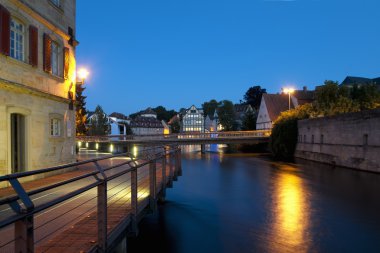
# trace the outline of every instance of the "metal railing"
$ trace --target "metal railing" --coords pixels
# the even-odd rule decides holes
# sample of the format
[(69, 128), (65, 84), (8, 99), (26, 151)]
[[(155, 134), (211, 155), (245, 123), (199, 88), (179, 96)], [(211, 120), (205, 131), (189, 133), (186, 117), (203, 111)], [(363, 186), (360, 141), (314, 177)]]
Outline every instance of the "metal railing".
[[(154, 209), (158, 192), (165, 196), (166, 185), (172, 181), (176, 172), (180, 167), (180, 149), (176, 146), (147, 148), (140, 151), (140, 155), (136, 157), (129, 153), (108, 156), (45, 169), (0, 176), (0, 183), (8, 182), (12, 186), (5, 190), (13, 190), (13, 194), (4, 195), (0, 200), (0, 252), (34, 252), (36, 246), (40, 246), (57, 234), (62, 233), (79, 218), (90, 213), (96, 213), (97, 232), (95, 248), (101, 252), (107, 251), (107, 240), (109, 236), (107, 224), (107, 212), (112, 204), (122, 204), (130, 209), (130, 228), (132, 232), (137, 232), (137, 218), (140, 209), (139, 204), (143, 199), (147, 200), (150, 208)], [(29, 182), (32, 187), (24, 187), (29, 183), (23, 182), (26, 177), (36, 177), (46, 175), (46, 173), (53, 173), (61, 177), (60, 180), (33, 187), (33, 181)], [(148, 193), (140, 202), (139, 195), (139, 186), (145, 180), (149, 185)], [(62, 221), (58, 224), (52, 224), (62, 217), (71, 215), (71, 219)], [(63, 177), (68, 173), (78, 173), (71, 177)], [(161, 181), (160, 186), (156, 177), (160, 173)], [(161, 173), (156, 168), (160, 162)], [(49, 233), (46, 228), (49, 224), (51, 228)], [(145, 165), (149, 165), (148, 174)], [(167, 172), (167, 162), (170, 166)], [(42, 182), (46, 179), (38, 179)], [(117, 200), (114, 199), (120, 194)], [(37, 230), (39, 234), (36, 238)]]
[(165, 134), (150, 135), (118, 135), (96, 136), (77, 136), (77, 141), (86, 142), (103, 142), (122, 141), (145, 140), (172, 140), (195, 139), (207, 139), (230, 138), (250, 138), (269, 137), (271, 133), (271, 130), (256, 130), (254, 131), (240, 131), (218, 132), (201, 133), (197, 132), (188, 132), (176, 134), (170, 134), (164, 135)]

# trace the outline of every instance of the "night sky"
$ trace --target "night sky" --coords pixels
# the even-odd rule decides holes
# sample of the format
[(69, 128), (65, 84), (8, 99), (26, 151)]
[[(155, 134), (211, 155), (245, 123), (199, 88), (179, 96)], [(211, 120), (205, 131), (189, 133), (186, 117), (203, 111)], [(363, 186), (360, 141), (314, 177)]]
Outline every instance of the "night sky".
[(131, 0), (89, 1), (79, 0), (77, 4), (77, 38), (80, 42), (77, 51), (77, 67), (87, 67), (92, 74), (86, 83), (87, 107), (91, 111), (99, 103), (108, 114), (115, 111), (128, 114), (150, 107), (162, 105), (169, 109), (178, 109), (182, 107), (199, 106), (210, 99), (239, 101), (250, 86), (259, 85), (266, 88), (271, 93), (279, 92), (283, 86), (291, 85), (296, 88), (307, 86), (311, 89), (329, 79), (341, 81), (348, 75), (373, 78), (380, 77), (380, 21), (379, 16), (380, 0), (297, 0), (293, 1), (261, 0)]

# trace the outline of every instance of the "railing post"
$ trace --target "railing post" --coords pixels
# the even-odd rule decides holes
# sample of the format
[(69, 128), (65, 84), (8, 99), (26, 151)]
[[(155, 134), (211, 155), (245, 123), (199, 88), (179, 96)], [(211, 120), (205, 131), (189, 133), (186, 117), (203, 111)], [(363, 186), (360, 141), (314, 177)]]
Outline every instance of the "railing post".
[(97, 219), (98, 227), (98, 242), (99, 252), (106, 252), (107, 250), (107, 183), (106, 179), (102, 179), (102, 183), (98, 185), (97, 190), (98, 197), (97, 206), (97, 211), (98, 215)]
[(152, 161), (149, 165), (149, 181), (150, 185), (149, 198), (149, 202), (150, 210), (153, 212), (157, 211), (156, 210), (156, 188), (156, 161)]
[[(32, 253), (34, 252), (34, 219), (33, 215), (29, 215), (24, 218), (15, 222), (15, 231), (14, 229), (15, 237), (15, 252), (19, 252)], [(19, 179), (10, 179), (9, 182), (19, 197), (22, 203), (24, 204), (24, 208), (22, 208), (18, 201), (16, 201), (10, 204), (12, 210), (19, 214), (25, 213), (30, 211), (34, 208), (34, 204), (18, 180)]]
[(138, 210), (138, 187), (137, 174), (137, 170), (135, 167), (132, 171), (131, 169), (131, 229), (130, 233), (134, 236), (137, 236), (138, 232), (137, 220)]
[(100, 182), (100, 183), (97, 187), (97, 215), (98, 235), (98, 251), (101, 252), (106, 252), (107, 250), (107, 177), (103, 169), (98, 163), (96, 160), (94, 163), (97, 169), (102, 176), (102, 179), (98, 178)]
[(34, 222), (33, 215), (29, 216), (28, 216), (23, 219), (16, 222), (15, 223), (15, 252), (21, 252), (30, 253), (34, 252)]

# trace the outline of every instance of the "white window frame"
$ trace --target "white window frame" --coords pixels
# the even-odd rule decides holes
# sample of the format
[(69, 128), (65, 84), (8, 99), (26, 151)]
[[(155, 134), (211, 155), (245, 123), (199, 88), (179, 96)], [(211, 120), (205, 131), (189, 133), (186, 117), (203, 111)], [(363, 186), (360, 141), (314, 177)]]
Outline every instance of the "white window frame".
[(50, 121), (50, 136), (55, 137), (61, 137), (62, 135), (62, 120), (58, 118), (51, 118)]
[[(20, 61), (24, 61), (25, 59), (25, 27), (24, 23), (23, 23), (17, 19), (11, 17), (10, 32), (10, 55), (11, 57)], [(13, 43), (13, 48), (12, 45), (12, 41)]]
[(51, 46), (51, 66), (52, 74), (57, 76), (61, 76), (62, 74), (62, 69), (61, 56), (60, 58), (62, 50), (60, 44), (57, 42), (53, 40), (52, 39)]

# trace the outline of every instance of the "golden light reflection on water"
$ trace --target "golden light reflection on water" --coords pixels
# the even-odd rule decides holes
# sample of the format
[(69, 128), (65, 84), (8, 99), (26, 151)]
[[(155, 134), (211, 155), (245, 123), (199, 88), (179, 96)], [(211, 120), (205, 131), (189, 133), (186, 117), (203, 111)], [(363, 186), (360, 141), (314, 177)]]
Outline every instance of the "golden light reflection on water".
[(274, 237), (269, 241), (272, 241), (271, 249), (275, 252), (282, 252), (291, 250), (293, 252), (308, 252), (308, 243), (310, 240), (308, 236), (310, 222), (309, 221), (309, 216), (310, 208), (306, 191), (301, 178), (296, 175), (289, 172), (279, 173), (275, 180), (275, 184), (273, 202), (273, 212), (274, 216), (272, 226), (272, 230), (271, 235)]

